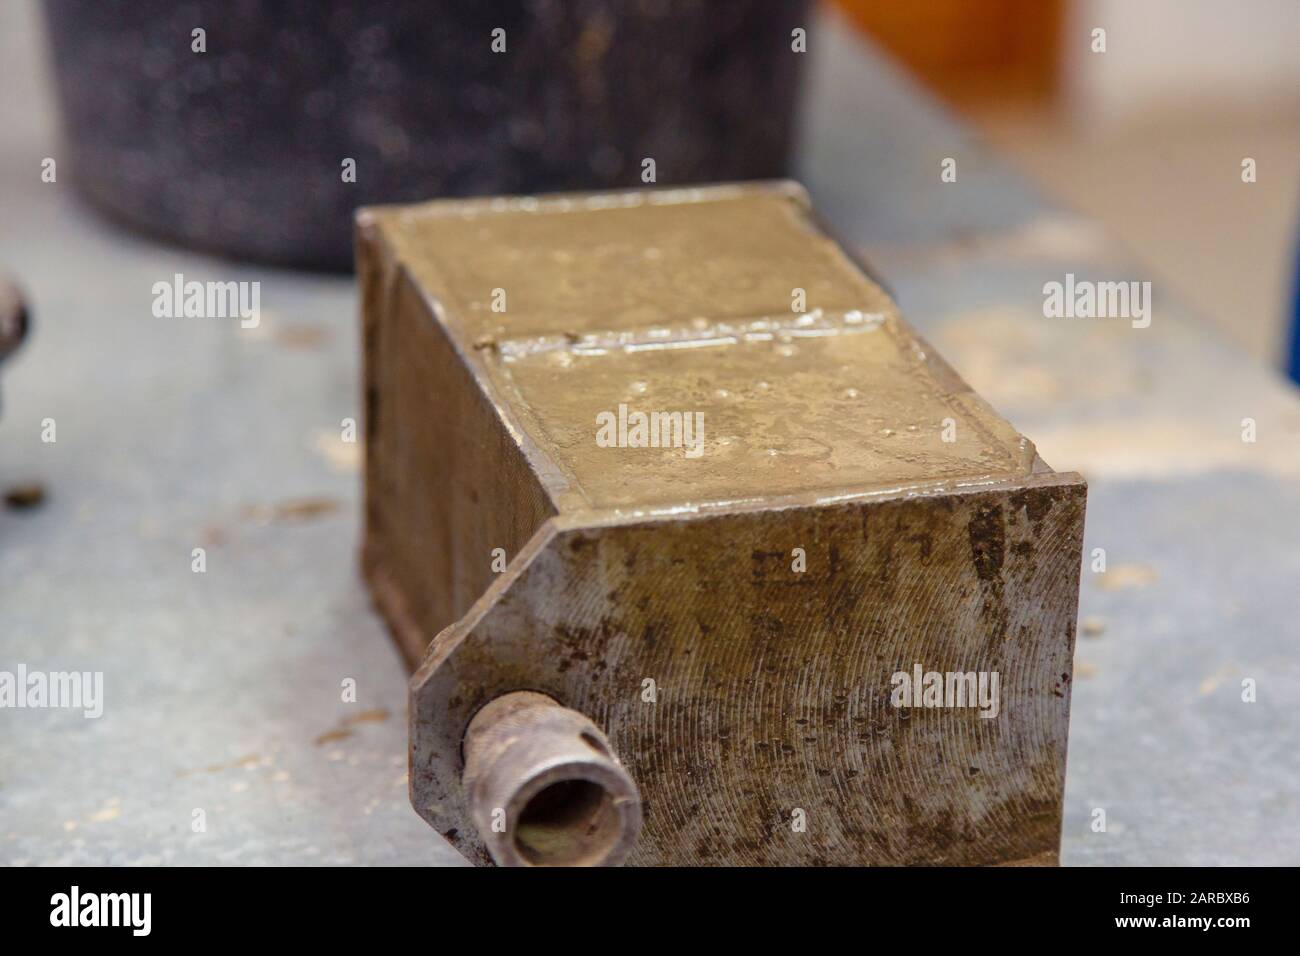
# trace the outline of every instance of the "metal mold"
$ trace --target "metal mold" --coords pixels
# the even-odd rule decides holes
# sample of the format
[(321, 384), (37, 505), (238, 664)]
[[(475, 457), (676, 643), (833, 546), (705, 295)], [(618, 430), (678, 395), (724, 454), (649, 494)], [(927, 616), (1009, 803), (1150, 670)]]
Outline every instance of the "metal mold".
[[(1085, 489), (1078, 475), (1057, 473), (902, 322), (888, 296), (816, 223), (799, 186), (774, 183), (651, 192), (513, 198), (362, 210), (357, 221), (365, 335), (367, 428), (365, 576), (411, 667), (411, 799), (416, 811), (474, 862), (504, 858), (486, 821), (466, 734), (476, 714), (519, 691), (539, 693), (594, 722), (639, 792), (644, 814), (629, 864), (996, 864), (1055, 861), (1059, 842)], [(899, 700), (899, 677), (920, 671), (996, 682), (996, 702)], [(630, 439), (632, 411), (702, 415), (703, 428), (662, 447), (642, 447)], [(597, 440), (613, 416), (615, 443)]]

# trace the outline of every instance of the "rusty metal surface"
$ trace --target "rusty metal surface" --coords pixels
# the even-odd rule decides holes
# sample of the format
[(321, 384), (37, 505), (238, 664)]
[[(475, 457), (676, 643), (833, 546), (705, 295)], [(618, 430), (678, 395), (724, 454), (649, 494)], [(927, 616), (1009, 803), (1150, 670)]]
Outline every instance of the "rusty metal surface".
[[(378, 602), (404, 643), (439, 632), (411, 683), (412, 800), (418, 812), (474, 861), (490, 858), (462, 781), (461, 741), (474, 712), (510, 691), (538, 690), (597, 721), (643, 792), (646, 823), (628, 862), (643, 864), (1007, 863), (1055, 857), (1059, 839), (1084, 493), (1078, 476), (1058, 475), (899, 320), (891, 300), (813, 224), (804, 194), (790, 183), (650, 193), (559, 197), (367, 210), (359, 218), (366, 317), (370, 448), (366, 552)], [(401, 385), (409, 364), (463, 365), (455, 379), (515, 442), (500, 448), (505, 468), (477, 456), (428, 454), (412, 473), (410, 448), (433, 438), (416, 430), (449, 409), (439, 396)], [(404, 514), (454, 509), (456, 485), (476, 488), (479, 515), (509, 506), (516, 473), (532, 473), (551, 506), (522, 546), (486, 541), (469, 525), (464, 537), (412, 543), (393, 529)], [(891, 676), (919, 664), (927, 670), (998, 673), (1003, 681), (1000, 713), (901, 710), (890, 705)], [(701, 414), (706, 429), (696, 449), (605, 447), (595, 439), (600, 414), (621, 405)], [(467, 613), (448, 603), (413, 616), (427, 577), (491, 560), (490, 546), (503, 547), (511, 562)], [(807, 313), (791, 312), (792, 289), (807, 290)], [(490, 309), (494, 287), (510, 296), (505, 312)], [(807, 554), (807, 570), (792, 567), (794, 548)], [(797, 812), (811, 822), (805, 831), (788, 825)], [(443, 428), (470, 428), (454, 415)]]
[(618, 759), (605, 735), (588, 717), (534, 691), (515, 691), (497, 697), (476, 712), (465, 730), (463, 787), (475, 825), (496, 864), (504, 866), (611, 866), (621, 864), (635, 844), (642, 823), (642, 802), (638, 789)]
[[(600, 723), (641, 789), (647, 807), (642, 836), (629, 861), (639, 864), (993, 863), (1056, 852), (1059, 834), (1082, 511), (1082, 487), (1051, 476), (1023, 488), (829, 507), (787, 509), (606, 526), (547, 529), (466, 621), (441, 635), (412, 683), (412, 797), (418, 810), (470, 859), (486, 862), (460, 786), (459, 739), (476, 708), (502, 692), (536, 687)], [(919, 662), (936, 670), (998, 670), (1003, 677), (1002, 715), (987, 721), (972, 711), (899, 712), (890, 706), (890, 674)], [(810, 571), (792, 575), (788, 555), (800, 543), (809, 548)], [(793, 832), (789, 822), (796, 807), (807, 813), (808, 832)], [(646, 679), (655, 680), (657, 701), (643, 700)]]

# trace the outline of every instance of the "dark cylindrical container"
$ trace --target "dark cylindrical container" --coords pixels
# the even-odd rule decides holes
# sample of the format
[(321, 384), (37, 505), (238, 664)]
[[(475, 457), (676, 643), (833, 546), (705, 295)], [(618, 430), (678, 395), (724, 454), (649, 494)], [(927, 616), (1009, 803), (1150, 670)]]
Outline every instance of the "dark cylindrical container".
[[(308, 267), (351, 267), (351, 212), (358, 205), (438, 197), (640, 186), (651, 159), (657, 185), (781, 176), (786, 170), (801, 54), (791, 32), (808, 26), (804, 0), (504, 0), (500, 3), (396, 0), (325, 0), (321, 2), (48, 0), (48, 24), (75, 182), (101, 207), (150, 233), (242, 258)], [(355, 165), (355, 182), (346, 181), (350, 159)]]

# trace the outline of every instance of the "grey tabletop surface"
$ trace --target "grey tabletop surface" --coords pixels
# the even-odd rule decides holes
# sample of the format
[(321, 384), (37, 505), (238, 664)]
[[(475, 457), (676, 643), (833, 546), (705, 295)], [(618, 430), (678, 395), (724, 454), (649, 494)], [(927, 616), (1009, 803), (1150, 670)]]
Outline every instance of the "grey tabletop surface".
[[(358, 577), (359, 446), (341, 440), (340, 422), (359, 417), (357, 298), (352, 280), (234, 264), (152, 242), (107, 223), (79, 201), (69, 174), (42, 183), (41, 162), (61, 150), (34, 3), (0, 4), (0, 267), (20, 277), (37, 314), (33, 337), (0, 374), (0, 488), (39, 481), (48, 496), (41, 508), (0, 511), (0, 667), (103, 672), (105, 709), (98, 720), (67, 710), (0, 710), (0, 864), (453, 864), (461, 859), (410, 810), (406, 786), (405, 673)], [(1094, 226), (1048, 202), (839, 23), (824, 18), (811, 34), (797, 174), (841, 238), (860, 247), (911, 323), (1060, 470), (1080, 470), (1090, 484), (1062, 846), (1063, 864), (1300, 863), (1300, 672), (1296, 651), (1300, 630), (1300, 405), (1295, 390), (1224, 342)], [(189, 278), (262, 282), (262, 324), (251, 330), (223, 320), (157, 320), (151, 313), (153, 283), (179, 272)], [(1100, 280), (1153, 280), (1152, 321), (1045, 318), (1043, 285), (1069, 275)], [(944, 159), (956, 160), (956, 182), (940, 181)], [(192, 553), (205, 548), (206, 572), (192, 572)], [(47, 418), (55, 421), (57, 441), (41, 440)], [(1253, 420), (1256, 440), (1243, 441), (1243, 419)]]

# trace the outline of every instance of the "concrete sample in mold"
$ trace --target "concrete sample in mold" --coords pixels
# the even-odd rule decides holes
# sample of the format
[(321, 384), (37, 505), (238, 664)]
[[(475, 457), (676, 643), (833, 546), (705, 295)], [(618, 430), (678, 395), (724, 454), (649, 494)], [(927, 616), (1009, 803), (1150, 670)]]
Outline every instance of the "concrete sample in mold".
[[(364, 572), (414, 674), (411, 684), (411, 798), (416, 810), (470, 859), (480, 863), (783, 864), (974, 864), (1055, 862), (1059, 841), (1085, 492), (1078, 475), (1056, 473), (900, 319), (890, 298), (817, 224), (798, 185), (771, 184), (465, 201), (364, 209), (358, 216), (358, 267), (364, 318), (367, 439)], [(522, 691), (549, 703), (528, 710), (536, 735), (512, 717), (512, 740), (533, 740), (527, 760), (498, 758), (487, 785), (466, 786), (465, 761), (488, 766), (465, 732), (482, 708)], [(586, 726), (598, 728), (585, 763), (553, 728)], [(608, 855), (585, 837), (607, 832)]]

